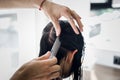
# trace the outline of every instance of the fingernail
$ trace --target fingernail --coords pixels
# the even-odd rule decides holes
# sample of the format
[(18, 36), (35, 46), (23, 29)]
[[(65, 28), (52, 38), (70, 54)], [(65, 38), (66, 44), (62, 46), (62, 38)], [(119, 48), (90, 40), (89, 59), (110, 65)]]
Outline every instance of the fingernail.
[(56, 32), (56, 36), (59, 36), (58, 32), (57, 34)]
[(76, 33), (79, 34), (79, 32)]
[(60, 32), (58, 30), (56, 33), (56, 36), (59, 36), (60, 34)]
[(79, 34), (79, 31), (77, 30), (74, 32), (77, 34)]

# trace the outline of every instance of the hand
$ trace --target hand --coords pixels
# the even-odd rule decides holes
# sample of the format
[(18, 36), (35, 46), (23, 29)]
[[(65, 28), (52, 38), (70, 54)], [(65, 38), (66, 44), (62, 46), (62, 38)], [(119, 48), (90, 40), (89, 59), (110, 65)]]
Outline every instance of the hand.
[(13, 76), (10, 80), (49, 80), (57, 78), (60, 76), (60, 71), (61, 69), (59, 65), (56, 65), (57, 61), (57, 59), (55, 57), (51, 59), (47, 59), (50, 57), (50, 52), (46, 52), (48, 53), (31, 61), (23, 65)]
[(61, 31), (61, 29), (58, 21), (60, 17), (64, 16), (66, 19), (67, 17), (67, 19), (71, 25), (76, 34), (79, 34), (78, 29), (76, 28), (74, 20), (76, 20), (77, 23), (79, 27), (80, 31), (83, 31), (83, 26), (80, 20), (81, 19), (79, 15), (74, 11), (70, 10), (68, 7), (54, 3), (47, 0), (43, 3), (43, 4), (41, 8), (47, 16), (51, 19), (53, 24), (55, 27), (56, 32), (57, 36), (59, 36)]

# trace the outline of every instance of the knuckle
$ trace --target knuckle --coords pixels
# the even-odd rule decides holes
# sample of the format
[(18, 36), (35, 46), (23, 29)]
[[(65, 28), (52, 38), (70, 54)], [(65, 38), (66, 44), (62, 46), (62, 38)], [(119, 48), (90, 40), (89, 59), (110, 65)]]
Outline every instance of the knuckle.
[(52, 67), (48, 67), (50, 68), (46, 69), (47, 73), (47, 75), (51, 74), (52, 70), (53, 71)]
[(55, 65), (57, 62), (57, 58), (55, 57), (53, 58)]
[(51, 19), (54, 23), (57, 19), (55, 17), (51, 17)]
[(68, 7), (64, 7), (64, 12), (69, 12), (70, 10)]
[(60, 73), (58, 72), (54, 73), (53, 73), (50, 75), (48, 77), (49, 80), (58, 78), (60, 75)]
[(58, 78), (60, 76), (60, 72), (57, 72), (56, 75)]
[(47, 69), (49, 66), (49, 61), (48, 61), (41, 63), (43, 67), (44, 65), (44, 69)]
[(57, 65), (56, 65), (59, 72), (61, 70), (61, 66)]

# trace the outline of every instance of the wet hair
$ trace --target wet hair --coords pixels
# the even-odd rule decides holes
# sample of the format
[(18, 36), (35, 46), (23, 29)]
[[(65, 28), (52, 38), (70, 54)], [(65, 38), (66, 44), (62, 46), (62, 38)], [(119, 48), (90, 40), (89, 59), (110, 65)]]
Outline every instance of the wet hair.
[[(58, 64), (60, 64), (60, 60), (67, 56), (67, 52), (69, 51), (73, 51), (77, 49), (78, 50), (76, 54), (75, 54), (73, 59), (71, 68), (69, 74), (70, 75), (64, 76), (61, 77), (67, 77), (71, 75), (73, 72), (74, 76), (74, 79), (72, 80), (78, 80), (78, 76), (80, 75), (79, 73), (79, 69), (81, 65), (82, 49), (83, 51), (84, 44), (84, 40), (82, 35), (79, 30), (79, 33), (81, 34), (76, 34), (73, 30), (70, 24), (68, 23), (70, 22), (60, 20), (59, 23), (61, 27), (61, 32), (60, 37), (61, 45), (56, 56), (58, 60)], [(40, 45), (40, 51), (39, 56), (43, 55), (44, 54), (48, 51), (50, 51), (53, 45), (55, 40), (56, 40), (56, 33), (53, 25), (50, 21), (50, 24), (49, 22), (43, 30), (43, 34), (41, 38)]]

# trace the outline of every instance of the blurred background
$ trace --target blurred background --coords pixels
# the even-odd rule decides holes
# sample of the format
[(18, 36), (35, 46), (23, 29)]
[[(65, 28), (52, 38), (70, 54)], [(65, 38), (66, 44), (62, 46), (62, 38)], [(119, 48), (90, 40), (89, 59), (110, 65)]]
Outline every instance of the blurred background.
[[(83, 22), (84, 26), (84, 30), (83, 34), (85, 39), (85, 44), (86, 49), (85, 50), (84, 61), (82, 66), (83, 72), (83, 80), (120, 80), (120, 36), (119, 38), (120, 30), (120, 0), (78, 0), (74, 1), (70, 0), (51, 0), (59, 4), (65, 5), (76, 11), (82, 18), (81, 21)], [(0, 12), (0, 69), (1, 73), (0, 76), (0, 80), (9, 80), (9, 79), (13, 74), (21, 65), (34, 58), (38, 56), (40, 47), (39, 46), (42, 30), (49, 21), (49, 19), (40, 11), (36, 9), (31, 9), (25, 8), (27, 9), (1, 9)], [(65, 19), (63, 16), (61, 19)], [(65, 79), (70, 80), (70, 78)]]

